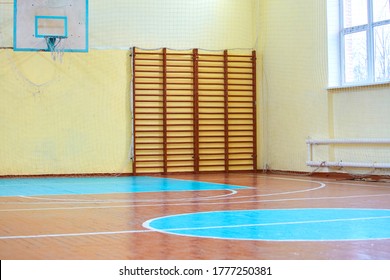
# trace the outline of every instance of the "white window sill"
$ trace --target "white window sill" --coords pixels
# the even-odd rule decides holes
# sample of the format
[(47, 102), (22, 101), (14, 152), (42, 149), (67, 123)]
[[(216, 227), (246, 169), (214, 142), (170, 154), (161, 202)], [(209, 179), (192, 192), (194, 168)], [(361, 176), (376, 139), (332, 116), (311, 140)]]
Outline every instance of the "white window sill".
[(390, 86), (390, 81), (387, 81), (383, 82), (368, 83), (358, 84), (351, 84), (336, 86), (330, 86), (326, 89), (330, 91), (335, 90), (350, 89), (355, 88), (374, 87), (386, 86)]

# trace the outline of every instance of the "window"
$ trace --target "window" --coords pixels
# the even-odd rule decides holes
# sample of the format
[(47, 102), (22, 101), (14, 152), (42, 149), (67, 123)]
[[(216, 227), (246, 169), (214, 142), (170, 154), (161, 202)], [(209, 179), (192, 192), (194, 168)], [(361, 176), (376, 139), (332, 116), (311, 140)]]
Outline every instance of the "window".
[(364, 85), (390, 82), (390, 0), (328, 0), (328, 33), (329, 67), (330, 74), (329, 83), (330, 86), (349, 86)]

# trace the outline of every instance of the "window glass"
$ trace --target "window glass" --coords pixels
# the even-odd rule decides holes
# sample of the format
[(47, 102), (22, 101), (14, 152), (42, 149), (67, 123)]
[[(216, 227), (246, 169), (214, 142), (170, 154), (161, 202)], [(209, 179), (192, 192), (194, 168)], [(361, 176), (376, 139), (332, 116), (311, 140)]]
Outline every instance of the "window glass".
[(368, 77), (367, 56), (367, 36), (365, 31), (363, 32), (358, 32), (344, 35), (344, 46), (345, 54), (344, 58), (345, 66), (345, 83), (355, 83), (359, 82), (366, 81)]
[(377, 22), (390, 19), (390, 0), (373, 0), (373, 16), (374, 22)]
[(347, 28), (349, 27), (363, 25), (368, 23), (368, 17), (367, 8), (368, 10), (367, 0), (343, 0), (344, 22), (344, 27)]
[(375, 61), (374, 60), (375, 66), (375, 81), (382, 81), (390, 79), (390, 24), (379, 26), (374, 28)]

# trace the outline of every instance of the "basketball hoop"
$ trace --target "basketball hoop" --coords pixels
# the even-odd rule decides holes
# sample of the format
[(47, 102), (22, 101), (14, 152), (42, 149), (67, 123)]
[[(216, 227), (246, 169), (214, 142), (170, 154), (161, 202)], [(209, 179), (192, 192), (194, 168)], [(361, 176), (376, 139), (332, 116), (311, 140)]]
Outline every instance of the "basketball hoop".
[(51, 54), (52, 58), (54, 61), (58, 60), (61, 62), (62, 62), (62, 58), (64, 51), (64, 46), (63, 39), (66, 39), (66, 37), (60, 36), (45, 36), (45, 40), (47, 45), (47, 52), (48, 50)]

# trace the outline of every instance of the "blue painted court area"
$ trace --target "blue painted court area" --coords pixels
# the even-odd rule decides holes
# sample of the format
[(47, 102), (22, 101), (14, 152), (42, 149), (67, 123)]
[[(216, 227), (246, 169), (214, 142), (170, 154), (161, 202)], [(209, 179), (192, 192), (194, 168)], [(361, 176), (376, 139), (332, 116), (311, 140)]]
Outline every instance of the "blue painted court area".
[(318, 209), (283, 209), (261, 210), (220, 211), (212, 212), (204, 212), (170, 216), (163, 217), (145, 222), (144, 226), (150, 229), (171, 234), (195, 237), (244, 240), (281, 241), (336, 241), (382, 239), (390, 239), (390, 210), (358, 209)]
[(0, 179), (0, 196), (30, 196), (53, 195), (71, 195), (94, 194), (133, 193), (158, 192), (202, 191), (245, 189), (246, 187), (235, 186), (231, 185), (210, 183), (196, 181), (161, 178), (142, 176), (135, 176), (133, 177), (92, 177), (70, 178), (24, 178)]

